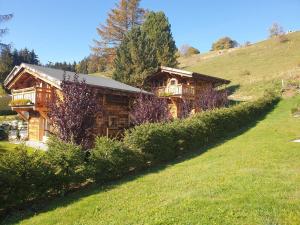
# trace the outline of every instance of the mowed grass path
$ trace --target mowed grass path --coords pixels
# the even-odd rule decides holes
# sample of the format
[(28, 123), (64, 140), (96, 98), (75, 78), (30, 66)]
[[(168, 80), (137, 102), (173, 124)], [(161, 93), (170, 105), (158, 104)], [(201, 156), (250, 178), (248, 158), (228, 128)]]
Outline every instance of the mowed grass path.
[[(42, 212), (23, 220), (19, 220), (19, 224), (85, 224), (205, 224), (243, 224), (252, 225), (263, 224), (267, 225), (276, 224), (300, 224), (300, 143), (291, 143), (291, 139), (300, 138), (300, 119), (292, 118), (290, 110), (300, 99), (300, 97), (281, 101), (271, 113), (263, 120), (245, 132), (227, 141), (209, 149), (204, 153), (170, 165), (165, 168), (158, 169), (141, 176), (119, 182), (114, 185), (77, 192), (61, 200), (54, 201)], [(18, 218), (14, 218), (17, 224)]]

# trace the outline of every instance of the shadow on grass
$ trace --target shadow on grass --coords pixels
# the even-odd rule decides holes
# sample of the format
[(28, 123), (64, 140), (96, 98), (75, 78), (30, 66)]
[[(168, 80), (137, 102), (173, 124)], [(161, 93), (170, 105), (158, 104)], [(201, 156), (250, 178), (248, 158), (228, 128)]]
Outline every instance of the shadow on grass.
[(271, 109), (262, 116), (255, 121), (251, 123), (247, 126), (237, 131), (229, 133), (226, 137), (220, 139), (214, 143), (201, 148), (195, 151), (189, 152), (180, 157), (170, 162), (165, 163), (148, 168), (143, 171), (132, 174), (119, 180), (111, 182), (104, 184), (92, 184), (89, 186), (69, 194), (66, 196), (54, 199), (46, 206), (42, 203), (38, 203), (25, 210), (15, 211), (12, 212), (0, 221), (0, 224), (13, 224), (18, 223), (33, 216), (50, 211), (75, 203), (88, 196), (111, 190), (120, 185), (125, 184), (143, 176), (154, 173), (158, 173), (168, 167), (184, 161), (192, 159), (210, 150), (211, 149), (221, 145), (230, 140), (243, 134), (250, 129), (256, 126), (260, 122), (265, 119), (266, 116), (273, 111), (276, 105), (276, 103)]

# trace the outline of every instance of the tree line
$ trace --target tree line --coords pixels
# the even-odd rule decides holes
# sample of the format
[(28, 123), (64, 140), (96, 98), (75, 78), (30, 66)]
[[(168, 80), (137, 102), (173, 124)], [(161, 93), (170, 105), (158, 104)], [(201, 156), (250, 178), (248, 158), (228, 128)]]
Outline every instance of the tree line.
[(0, 53), (0, 81), (3, 81), (10, 72), (14, 67), (14, 66), (19, 65), (22, 63), (26, 63), (38, 65), (39, 64), (39, 60), (37, 55), (34, 50), (29, 50), (26, 48), (18, 50), (16, 49), (12, 50), (10, 46), (6, 45), (5, 46), (3, 45), (1, 50)]

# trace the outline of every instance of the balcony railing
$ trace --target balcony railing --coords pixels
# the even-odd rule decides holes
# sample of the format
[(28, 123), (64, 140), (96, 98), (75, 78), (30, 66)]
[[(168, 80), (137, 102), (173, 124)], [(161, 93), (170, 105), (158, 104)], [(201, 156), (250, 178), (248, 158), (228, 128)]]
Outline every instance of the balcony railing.
[(172, 85), (155, 88), (157, 89), (155, 90), (156, 94), (157, 95), (161, 97), (176, 96), (182, 96), (193, 97), (195, 94), (195, 90), (194, 86), (187, 85), (183, 84), (180, 84), (176, 85)]
[[(32, 106), (39, 107), (46, 107), (51, 97), (51, 89), (47, 88), (35, 87), (32, 87), (28, 88), (12, 90), (12, 103), (16, 103), (17, 104), (12, 104), (12, 107), (22, 106), (23, 107), (28, 107)], [(24, 100), (26, 101), (21, 101)]]

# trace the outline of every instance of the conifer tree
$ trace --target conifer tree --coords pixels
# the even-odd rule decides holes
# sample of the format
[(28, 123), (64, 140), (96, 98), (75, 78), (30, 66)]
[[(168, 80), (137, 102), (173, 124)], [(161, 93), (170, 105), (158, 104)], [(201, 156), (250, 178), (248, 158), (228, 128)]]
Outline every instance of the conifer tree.
[(119, 45), (125, 36), (128, 31), (133, 27), (141, 24), (144, 18), (145, 10), (139, 7), (140, 0), (121, 0), (117, 5), (116, 3), (116, 8), (111, 10), (106, 21), (106, 24), (101, 24), (96, 28), (97, 32), (100, 37), (100, 40), (94, 40), (95, 45), (92, 49), (95, 55), (103, 56), (110, 62), (113, 60), (116, 53), (116, 49)]
[(0, 52), (0, 81), (2, 82), (13, 68), (14, 66), (13, 62), (14, 64), (13, 54), (11, 52), (10, 46), (2, 46), (2, 50)]
[(157, 70), (158, 64), (155, 48), (151, 42), (148, 38), (145, 32), (142, 31), (140, 27), (134, 27), (125, 37), (117, 50), (116, 57), (114, 63), (114, 69), (113, 78), (122, 82), (139, 87), (143, 85), (144, 80), (146, 76), (152, 73)]
[(149, 12), (142, 26), (142, 30), (146, 33), (148, 37), (153, 44), (156, 54), (159, 65), (172, 67), (176, 67), (178, 63), (176, 54), (177, 48), (171, 32), (171, 26), (166, 16), (163, 12)]

